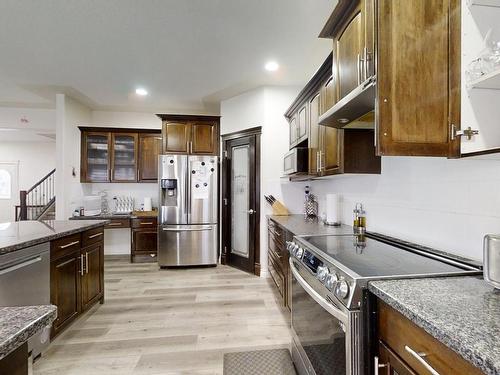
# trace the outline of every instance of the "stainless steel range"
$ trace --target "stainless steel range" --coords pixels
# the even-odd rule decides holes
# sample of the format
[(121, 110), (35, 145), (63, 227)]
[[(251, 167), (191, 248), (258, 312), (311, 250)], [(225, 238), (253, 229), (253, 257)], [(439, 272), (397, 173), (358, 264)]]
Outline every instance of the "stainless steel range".
[(476, 262), (450, 256), (437, 252), (431, 252), (420, 247), (401, 242), (392, 241), (374, 234), (365, 235), (330, 235), (295, 237), (293, 241), (286, 244), (290, 254), (290, 266), (292, 273), (292, 330), (293, 334), (292, 357), (299, 374), (351, 375), (368, 374), (371, 367), (365, 355), (368, 348), (366, 336), (368, 318), (365, 320), (364, 302), (368, 281), (380, 279), (467, 275), (481, 274), (480, 265)]

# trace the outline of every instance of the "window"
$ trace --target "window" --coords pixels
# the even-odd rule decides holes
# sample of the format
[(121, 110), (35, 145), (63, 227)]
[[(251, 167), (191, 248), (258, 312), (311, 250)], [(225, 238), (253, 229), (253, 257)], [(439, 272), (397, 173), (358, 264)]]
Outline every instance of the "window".
[(8, 171), (4, 169), (0, 169), (0, 199), (11, 199), (11, 195), (12, 191), (11, 187), (12, 183), (11, 179), (11, 175)]

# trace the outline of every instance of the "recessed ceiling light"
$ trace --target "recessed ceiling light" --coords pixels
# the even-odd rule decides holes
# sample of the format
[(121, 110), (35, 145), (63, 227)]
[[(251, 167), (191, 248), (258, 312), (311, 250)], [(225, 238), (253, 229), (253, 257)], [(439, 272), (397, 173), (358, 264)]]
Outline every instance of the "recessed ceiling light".
[(148, 91), (146, 89), (142, 88), (137, 88), (135, 91), (137, 95), (142, 96), (146, 96), (148, 95)]
[(270, 61), (265, 64), (265, 69), (268, 71), (272, 71), (270, 72), (277, 71), (279, 68), (279, 64), (277, 62), (273, 61)]

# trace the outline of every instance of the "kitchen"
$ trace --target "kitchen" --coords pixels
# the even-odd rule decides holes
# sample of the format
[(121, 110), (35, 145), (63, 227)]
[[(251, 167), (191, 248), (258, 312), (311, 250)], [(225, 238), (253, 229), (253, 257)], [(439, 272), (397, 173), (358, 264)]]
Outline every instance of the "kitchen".
[[(93, 44), (102, 54), (96, 77), (105, 73), (118, 79), (133, 58), (144, 81), (120, 102), (73, 62), (73, 72), (55, 71), (46, 62), (62, 56), (42, 54), (35, 70), (31, 62), (15, 63), (28, 54), (15, 46), (19, 43), (13, 36), (3, 68), (12, 75), (6, 82), (31, 81), (31, 94), (51, 96), (42, 110), (54, 113), (54, 165), (44, 166), (41, 176), (56, 169), (33, 190), (20, 191), (20, 208), (14, 219), (0, 225), (1, 328), (0, 373), (71, 374), (113, 372), (119, 374), (494, 374), (499, 372), (498, 190), (500, 136), (496, 120), (500, 114), (498, 103), (500, 8), (495, 1), (427, 1), (417, 4), (375, 0), (318, 2), (317, 10), (298, 3), (169, 5), (159, 11), (153, 4), (134, 10), (152, 29), (140, 30), (137, 41), (167, 18), (172, 28), (184, 18), (201, 22), (200, 30), (185, 34), (192, 43), (207, 43), (207, 38), (218, 47), (208, 53), (202, 77), (186, 64), (166, 60), (154, 80), (129, 47)], [(86, 4), (35, 6), (39, 17), (23, 30), (13, 20), (32, 11), (24, 2), (2, 6), (3, 35), (17, 35), (20, 41), (35, 48), (34, 28), (68, 46), (47, 24), (64, 13), (73, 23), (95, 22), (93, 32), (114, 35)], [(249, 61), (248, 48), (212, 38), (207, 29), (210, 17), (220, 22), (214, 33), (235, 34), (251, 43), (255, 55)], [(97, 5), (104, 17), (117, 12), (130, 23), (130, 5)], [(241, 65), (213, 68), (220, 56), (233, 56)], [(252, 39), (230, 20), (237, 19), (253, 31)], [(111, 52), (125, 57), (123, 67), (115, 68)], [(36, 88), (43, 72), (54, 86)], [(26, 115), (22, 123), (36, 127), (36, 116)], [(240, 72), (261, 77), (241, 83)], [(3, 149), (16, 131), (4, 131)], [(21, 115), (23, 106), (4, 100)], [(18, 292), (37, 286), (41, 291), (31, 294)], [(160, 55), (151, 45), (136, 47)], [(26, 287), (10, 288), (5, 286), (22, 281)], [(94, 80), (91, 88), (80, 79)], [(53, 209), (56, 220), (46, 219)], [(272, 48), (261, 42), (269, 38)]]

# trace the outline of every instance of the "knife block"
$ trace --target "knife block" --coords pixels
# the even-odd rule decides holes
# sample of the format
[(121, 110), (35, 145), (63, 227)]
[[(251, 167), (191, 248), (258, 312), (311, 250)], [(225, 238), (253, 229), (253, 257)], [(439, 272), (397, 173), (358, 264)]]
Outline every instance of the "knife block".
[(273, 215), (278, 216), (289, 216), (290, 214), (288, 210), (281, 202), (277, 201), (275, 201), (272, 205), (271, 207), (273, 212)]

